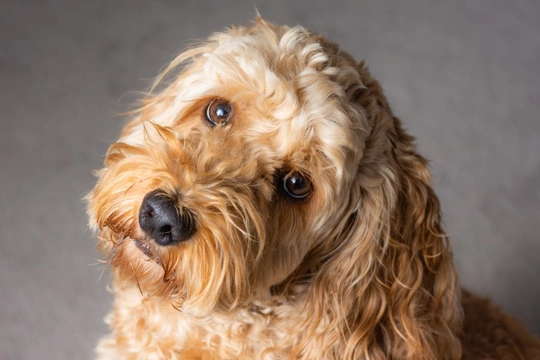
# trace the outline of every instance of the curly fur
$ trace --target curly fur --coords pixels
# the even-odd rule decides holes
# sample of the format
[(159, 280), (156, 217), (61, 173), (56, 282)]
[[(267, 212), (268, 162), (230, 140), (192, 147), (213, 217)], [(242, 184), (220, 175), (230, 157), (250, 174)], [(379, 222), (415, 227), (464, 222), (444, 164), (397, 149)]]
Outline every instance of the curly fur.
[[(416, 153), (414, 143), (393, 114), (380, 87), (365, 68), (331, 42), (300, 27), (279, 27), (258, 18), (251, 27), (234, 27), (179, 55), (161, 74), (117, 142), (110, 146), (96, 188), (88, 195), (90, 224), (100, 235), (99, 246), (111, 263), (114, 282), (115, 308), (107, 319), (113, 332), (97, 346), (100, 359), (406, 359), (525, 358), (540, 357), (540, 344), (509, 318), (467, 293), (465, 297), (465, 328), (463, 324), (463, 304), (447, 235), (442, 228), (439, 202), (432, 189), (425, 159)], [(198, 223), (196, 233), (188, 242), (170, 246), (158, 246), (140, 228), (137, 217), (144, 196), (157, 188), (178, 200), (178, 210), (192, 210)], [(277, 190), (276, 173), (294, 170), (307, 176), (313, 184), (313, 193), (305, 201), (291, 201)], [(234, 107), (233, 119), (225, 126), (208, 127), (203, 115), (205, 106), (214, 98), (227, 99)], [(142, 242), (148, 251), (142, 252), (135, 244)]]

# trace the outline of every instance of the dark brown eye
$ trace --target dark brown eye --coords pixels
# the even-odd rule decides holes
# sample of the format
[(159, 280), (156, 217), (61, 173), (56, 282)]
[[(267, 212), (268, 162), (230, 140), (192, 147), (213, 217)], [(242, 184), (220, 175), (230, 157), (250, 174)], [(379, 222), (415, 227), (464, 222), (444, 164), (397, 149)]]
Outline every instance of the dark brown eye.
[(307, 197), (312, 191), (312, 186), (310, 181), (304, 176), (298, 172), (293, 172), (283, 177), (282, 183), (283, 189), (286, 194), (292, 198), (297, 199), (303, 199)]
[(205, 111), (205, 117), (208, 122), (213, 126), (222, 125), (226, 125), (230, 119), (233, 113), (233, 109), (231, 104), (225, 100), (221, 99), (213, 99), (208, 105)]

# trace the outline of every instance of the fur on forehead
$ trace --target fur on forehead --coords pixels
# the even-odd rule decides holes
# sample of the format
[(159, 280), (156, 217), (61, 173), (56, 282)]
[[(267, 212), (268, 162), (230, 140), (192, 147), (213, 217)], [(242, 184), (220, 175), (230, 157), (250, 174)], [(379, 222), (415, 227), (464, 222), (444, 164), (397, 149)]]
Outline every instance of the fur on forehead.
[[(268, 145), (273, 155), (284, 160), (303, 155), (308, 162), (318, 157), (319, 164), (327, 170), (332, 170), (339, 180), (344, 176), (353, 177), (364, 146), (364, 139), (370, 130), (367, 119), (359, 105), (349, 100), (364, 88), (354, 61), (340, 53), (336, 46), (329, 44), (319, 35), (314, 34), (302, 27), (279, 27), (257, 18), (251, 27), (234, 27), (225, 32), (215, 33), (207, 42), (183, 52), (158, 77), (152, 88), (153, 95), (146, 98), (141, 110), (142, 118), (164, 127), (182, 127), (181, 119), (198, 102), (218, 97), (226, 99), (245, 114), (241, 123), (230, 126), (242, 126), (244, 133), (257, 143), (263, 138), (271, 140)], [(144, 123), (128, 127), (120, 141), (141, 146), (149, 134), (140, 131)], [(190, 128), (184, 128), (180, 131), (187, 136)]]

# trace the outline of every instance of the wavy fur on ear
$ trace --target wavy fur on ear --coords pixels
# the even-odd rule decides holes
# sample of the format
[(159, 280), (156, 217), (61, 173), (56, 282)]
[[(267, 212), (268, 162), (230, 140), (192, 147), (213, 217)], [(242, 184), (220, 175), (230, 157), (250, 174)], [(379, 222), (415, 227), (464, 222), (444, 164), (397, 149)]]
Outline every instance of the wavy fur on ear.
[[(308, 322), (302, 325), (308, 329), (305, 343), (296, 348), (297, 354), (306, 358), (314, 358), (320, 355), (308, 352), (316, 348), (306, 343), (320, 340), (321, 349), (329, 349), (322, 357), (352, 359), (460, 359), (461, 347), (457, 336), (461, 322), (460, 292), (447, 237), (442, 228), (439, 202), (430, 185), (430, 176), (425, 159), (416, 153), (413, 137), (405, 133), (399, 120), (393, 116), (379, 85), (361, 64), (358, 68), (363, 82), (366, 87), (357, 100), (366, 111), (371, 129), (357, 177), (352, 186), (347, 220), (332, 249), (316, 249), (310, 256), (309, 267), (316, 266), (313, 259), (318, 259), (322, 264), (309, 291), (306, 312), (314, 314), (310, 319), (322, 319), (319, 323)], [(322, 344), (337, 344), (345, 348), (330, 348)]]

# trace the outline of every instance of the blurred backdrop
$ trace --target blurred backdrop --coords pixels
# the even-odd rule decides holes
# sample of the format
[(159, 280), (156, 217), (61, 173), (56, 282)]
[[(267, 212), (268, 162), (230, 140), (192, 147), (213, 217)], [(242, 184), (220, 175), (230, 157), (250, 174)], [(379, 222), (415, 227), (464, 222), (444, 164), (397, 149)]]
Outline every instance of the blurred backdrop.
[(540, 2), (532, 0), (420, 1), (271, 0), (205, 1), (96, 1), (46, 1), (0, 0), (0, 355), (2, 359), (90, 359), (98, 337), (107, 331), (102, 319), (111, 307), (107, 273), (102, 277), (93, 235), (87, 230), (83, 197), (94, 185), (92, 170), (99, 168), (108, 144), (117, 137), (124, 119), (114, 114), (128, 108), (131, 90), (144, 90), (159, 69), (186, 45), (228, 25), (248, 23), (258, 10), (267, 20), (290, 25), (300, 24), (330, 37), (358, 59), (365, 59), (384, 87), (395, 112), (418, 141), (420, 151), (432, 161), (435, 186), (442, 203), (447, 230), (452, 236), (456, 259), (464, 286), (491, 297), (506, 310), (521, 319), (532, 331), (540, 332)]

